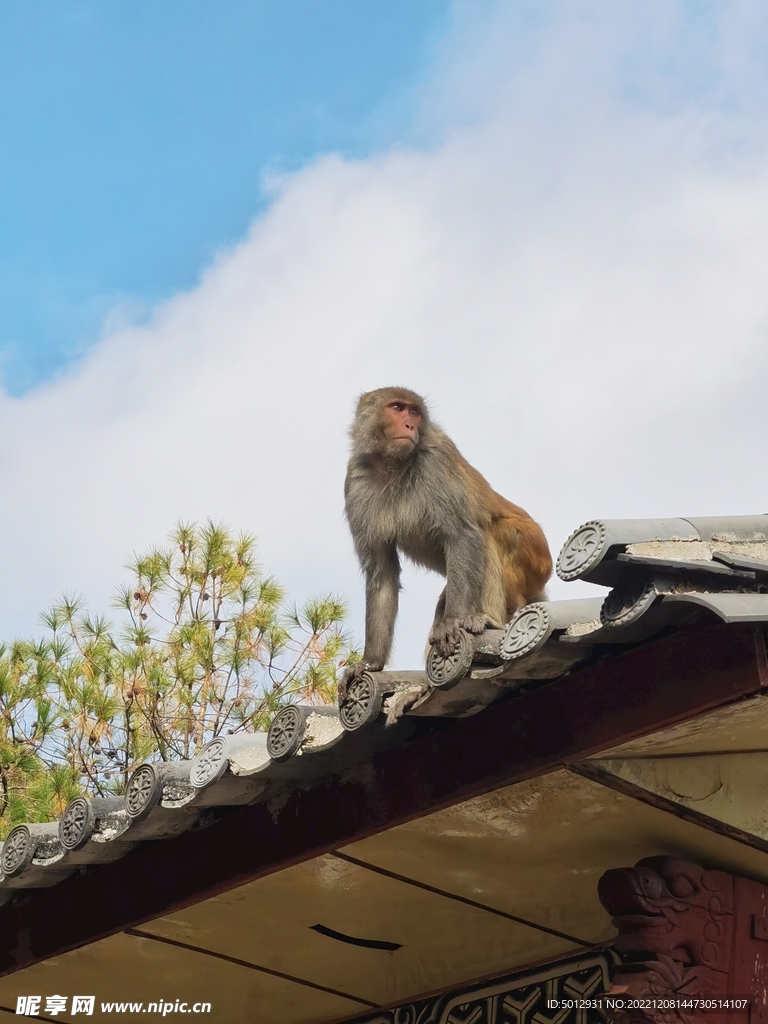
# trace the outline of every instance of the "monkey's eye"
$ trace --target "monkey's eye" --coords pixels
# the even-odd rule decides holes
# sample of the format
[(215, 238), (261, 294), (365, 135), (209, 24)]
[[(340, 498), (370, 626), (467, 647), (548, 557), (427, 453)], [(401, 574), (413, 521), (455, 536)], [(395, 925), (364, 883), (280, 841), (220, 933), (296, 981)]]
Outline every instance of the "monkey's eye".
[(405, 407), (401, 402), (393, 402), (390, 407), (399, 412), (403, 411)]

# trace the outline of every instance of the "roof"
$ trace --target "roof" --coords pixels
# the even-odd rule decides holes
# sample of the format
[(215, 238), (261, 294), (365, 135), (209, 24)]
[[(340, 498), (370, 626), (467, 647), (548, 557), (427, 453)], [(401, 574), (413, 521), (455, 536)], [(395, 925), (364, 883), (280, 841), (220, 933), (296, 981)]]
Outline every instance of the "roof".
[[(312, 992), (313, 1013), (263, 1017), (274, 1021), (350, 1019), (355, 1013), (493, 973), (607, 941), (613, 932), (593, 889), (573, 890), (573, 870), (585, 876), (652, 853), (681, 852), (768, 879), (768, 834), (752, 813), (749, 798), (734, 802), (727, 794), (766, 774), (759, 752), (768, 748), (763, 688), (768, 686), (764, 623), (768, 622), (768, 515), (737, 518), (593, 521), (573, 532), (557, 558), (560, 578), (587, 580), (611, 588), (605, 596), (528, 605), (503, 629), (464, 639), (451, 659), (431, 655), (425, 672), (366, 674), (341, 708), (297, 706), (281, 711), (269, 733), (217, 737), (194, 760), (141, 765), (131, 778), (124, 798), (76, 799), (58, 822), (17, 826), (3, 845), (0, 890), (0, 970), (89, 969), (95, 977), (111, 955), (130, 963), (150, 943), (153, 958), (215, 955), (221, 969), (255, 972), (266, 987), (300, 985)], [(355, 947), (354, 940), (394, 935), (405, 890), (412, 922), (410, 945), (444, 942), (442, 962), (393, 974), (359, 965), (374, 947)], [(523, 835), (527, 852), (518, 868), (523, 884), (511, 884), (504, 862)], [(312, 945), (311, 966), (297, 968), (290, 955), (310, 942), (333, 949), (328, 964)], [(335, 967), (347, 958), (362, 979), (357, 987)], [(263, 917), (271, 922), (265, 934), (248, 926)], [(565, 828), (573, 838), (570, 848), (554, 837)], [(479, 961), (467, 955), (467, 936), (472, 936)], [(524, 808), (549, 808), (534, 818)]]

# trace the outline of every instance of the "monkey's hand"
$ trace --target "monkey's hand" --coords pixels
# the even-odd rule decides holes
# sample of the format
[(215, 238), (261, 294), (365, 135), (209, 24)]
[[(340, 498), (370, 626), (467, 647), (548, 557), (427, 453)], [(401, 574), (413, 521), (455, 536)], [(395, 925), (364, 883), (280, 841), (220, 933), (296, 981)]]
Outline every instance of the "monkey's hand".
[(441, 620), (433, 626), (429, 636), (429, 643), (437, 646), (438, 653), (443, 657), (449, 657), (459, 644), (461, 630), (474, 634), (480, 634), (488, 628), (502, 629), (502, 625), (491, 617), (482, 613), (476, 613), (462, 619), (456, 618), (448, 618)]
[(340, 706), (346, 696), (349, 687), (353, 681), (360, 679), (365, 672), (370, 671), (380, 671), (383, 667), (383, 665), (365, 661), (360, 661), (354, 665), (346, 668), (343, 673), (342, 678), (338, 685), (338, 703)]
[(436, 646), (438, 653), (445, 658), (449, 657), (459, 644), (462, 625), (462, 620), (455, 618), (444, 618), (433, 625), (429, 635), (429, 643)]

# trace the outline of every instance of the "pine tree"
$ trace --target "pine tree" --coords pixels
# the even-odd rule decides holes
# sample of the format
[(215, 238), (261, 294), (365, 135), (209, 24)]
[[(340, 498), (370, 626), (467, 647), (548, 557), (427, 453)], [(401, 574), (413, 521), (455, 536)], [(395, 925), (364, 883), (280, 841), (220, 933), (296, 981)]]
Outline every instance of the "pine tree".
[(334, 596), (312, 599), (299, 609), (286, 604), (283, 590), (273, 577), (264, 574), (256, 558), (254, 537), (234, 534), (210, 521), (203, 525), (179, 524), (172, 533), (170, 546), (155, 548), (130, 562), (131, 584), (120, 589), (115, 602), (123, 617), (117, 627), (103, 616), (92, 616), (79, 598), (65, 597), (41, 618), (47, 630), (43, 638), (0, 647), (0, 836), (20, 821), (45, 821), (59, 816), (70, 799), (79, 794), (105, 795), (121, 793), (131, 772), (143, 761), (191, 758), (215, 735), (265, 729), (281, 706), (293, 702), (329, 703), (335, 699), (338, 671), (357, 655), (343, 626), (345, 604)]

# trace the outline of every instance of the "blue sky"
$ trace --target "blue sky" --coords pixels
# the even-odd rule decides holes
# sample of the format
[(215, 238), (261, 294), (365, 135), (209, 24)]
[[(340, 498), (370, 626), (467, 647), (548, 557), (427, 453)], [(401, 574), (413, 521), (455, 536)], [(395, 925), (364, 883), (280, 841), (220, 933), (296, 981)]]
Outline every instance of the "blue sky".
[(118, 305), (133, 319), (165, 297), (191, 286), (218, 249), (240, 238), (263, 205), (263, 173), (292, 171), (324, 152), (363, 156), (408, 133), (411, 91), (425, 78), (439, 42), (451, 26), (450, 4), (442, 0), (121, 0), (7, 0), (0, 8), (0, 367), (5, 390), (16, 395), (50, 377), (97, 338), (105, 316)]

